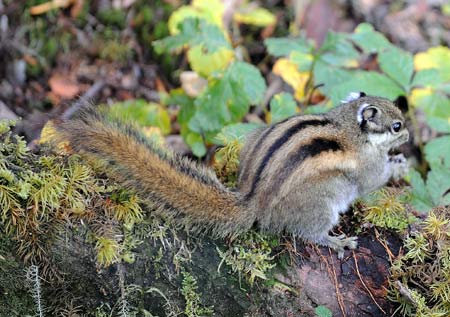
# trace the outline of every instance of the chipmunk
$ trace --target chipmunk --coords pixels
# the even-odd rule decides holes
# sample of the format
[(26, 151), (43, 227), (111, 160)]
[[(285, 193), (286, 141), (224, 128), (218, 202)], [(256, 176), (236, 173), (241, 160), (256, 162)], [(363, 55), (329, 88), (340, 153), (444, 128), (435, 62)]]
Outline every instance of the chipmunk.
[(318, 115), (297, 115), (255, 131), (247, 139), (241, 152), (238, 191), (228, 190), (211, 170), (176, 154), (163, 150), (149, 141), (130, 125), (111, 119), (91, 107), (78, 112), (75, 116), (56, 125), (59, 140), (68, 140), (74, 151), (103, 160), (110, 175), (127, 187), (137, 192), (159, 212), (174, 216), (187, 226), (208, 229), (219, 236), (246, 231), (255, 226), (264, 231), (279, 233), (284, 231), (293, 233), (307, 240), (336, 250), (339, 258), (343, 257), (345, 247), (352, 249), (357, 247), (357, 237), (330, 236), (329, 231), (339, 222), (339, 214), (346, 212), (354, 200), (384, 185), (392, 177), (397, 178), (403, 175), (408, 167), (404, 155), (389, 156), (388, 152), (407, 141), (409, 136), (402, 113), (393, 102), (379, 97), (367, 96), (363, 93), (353, 93), (341, 105), (324, 114)]

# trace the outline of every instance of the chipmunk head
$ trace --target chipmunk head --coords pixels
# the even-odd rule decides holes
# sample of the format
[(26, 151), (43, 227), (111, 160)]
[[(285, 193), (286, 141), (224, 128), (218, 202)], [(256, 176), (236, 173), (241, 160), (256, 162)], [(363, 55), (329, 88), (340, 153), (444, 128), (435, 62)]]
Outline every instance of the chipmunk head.
[(406, 102), (404, 98), (400, 98), (393, 102), (387, 99), (379, 97), (367, 96), (364, 92), (352, 93), (343, 101), (344, 105), (341, 107), (348, 107), (350, 112), (346, 114), (355, 117), (351, 120), (356, 120), (360, 131), (367, 137), (367, 141), (375, 146), (389, 149), (397, 147), (407, 141), (409, 137), (409, 133), (405, 126), (405, 120), (400, 109), (404, 109)]

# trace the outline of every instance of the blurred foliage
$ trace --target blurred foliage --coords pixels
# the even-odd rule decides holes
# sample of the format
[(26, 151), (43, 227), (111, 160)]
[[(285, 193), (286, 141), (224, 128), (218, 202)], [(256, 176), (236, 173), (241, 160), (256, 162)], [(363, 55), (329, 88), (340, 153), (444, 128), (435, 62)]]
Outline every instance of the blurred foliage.
[(134, 122), (144, 127), (151, 126), (159, 128), (164, 135), (168, 134), (171, 130), (169, 113), (166, 108), (156, 103), (150, 102), (140, 99), (133, 99), (135, 100), (130, 100), (113, 104), (110, 108), (112, 115)]
[[(179, 104), (181, 108), (178, 118), (181, 128), (181, 133), (186, 142), (190, 145), (195, 155), (202, 156), (206, 154), (206, 143), (213, 143), (218, 132), (227, 125), (240, 122), (248, 112), (251, 105), (257, 105), (262, 102), (266, 88), (265, 81), (260, 71), (253, 65), (237, 58), (236, 54), (232, 47), (231, 36), (223, 25), (222, 16), (225, 8), (221, 1), (212, 1), (196, 0), (190, 5), (181, 7), (173, 12), (169, 20), (169, 28), (171, 36), (154, 43), (155, 48), (160, 52), (180, 53), (185, 50), (191, 69), (206, 80), (206, 85), (193, 96), (183, 93), (178, 90), (173, 91), (165, 102), (169, 104)], [(263, 26), (275, 23), (275, 17), (265, 9), (249, 10), (242, 7), (233, 16), (234, 22)]]

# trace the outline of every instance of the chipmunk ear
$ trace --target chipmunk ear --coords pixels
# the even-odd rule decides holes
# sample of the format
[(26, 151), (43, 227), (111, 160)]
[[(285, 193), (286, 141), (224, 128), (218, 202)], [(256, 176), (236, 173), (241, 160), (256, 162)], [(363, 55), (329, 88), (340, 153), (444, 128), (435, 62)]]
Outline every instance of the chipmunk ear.
[(408, 101), (406, 97), (404, 96), (399, 96), (394, 102), (395, 105), (399, 108), (402, 113), (406, 113), (408, 110)]
[(348, 103), (358, 99), (366, 96), (366, 93), (362, 92), (351, 92), (346, 98), (341, 101), (343, 103)]
[(367, 124), (367, 122), (374, 121), (375, 118), (379, 115), (380, 111), (377, 107), (366, 103), (364, 103), (359, 107), (357, 117), (358, 122), (360, 126), (363, 126)]

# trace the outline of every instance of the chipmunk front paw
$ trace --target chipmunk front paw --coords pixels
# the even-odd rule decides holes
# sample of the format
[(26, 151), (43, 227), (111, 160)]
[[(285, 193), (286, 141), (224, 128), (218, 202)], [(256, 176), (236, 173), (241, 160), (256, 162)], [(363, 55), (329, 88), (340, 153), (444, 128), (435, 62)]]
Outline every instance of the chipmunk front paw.
[(389, 157), (389, 163), (391, 164), (392, 168), (392, 175), (391, 177), (395, 180), (401, 179), (402, 178), (408, 173), (409, 169), (409, 165), (406, 159), (403, 154), (398, 154), (393, 156)]

